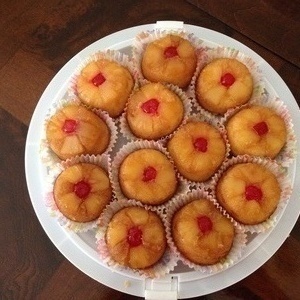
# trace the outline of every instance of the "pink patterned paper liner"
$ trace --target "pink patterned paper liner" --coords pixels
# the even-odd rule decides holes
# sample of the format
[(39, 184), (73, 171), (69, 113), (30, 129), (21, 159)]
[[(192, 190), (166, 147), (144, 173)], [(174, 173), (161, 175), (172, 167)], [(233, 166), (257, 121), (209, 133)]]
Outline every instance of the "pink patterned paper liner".
[(289, 112), (282, 100), (277, 97), (275, 98), (271, 98), (265, 95), (253, 99), (250, 104), (246, 104), (235, 109), (228, 111), (221, 120), (220, 123), (225, 126), (227, 121), (235, 114), (244, 108), (251, 107), (251, 105), (255, 105), (264, 106), (274, 110), (284, 121), (286, 126), (287, 132), (287, 137), (286, 144), (280, 152), (275, 159), (278, 163), (284, 167), (288, 167), (292, 164), (296, 157), (297, 151), (296, 141), (296, 137), (293, 126), (292, 120)]
[(112, 259), (108, 250), (105, 238), (108, 225), (113, 215), (123, 208), (132, 206), (141, 207), (156, 213), (161, 219), (163, 222), (163, 215), (155, 207), (145, 206), (138, 202), (134, 200), (122, 200), (112, 202), (106, 208), (102, 214), (98, 221), (98, 228), (96, 232), (96, 244), (100, 259), (112, 269), (120, 272), (125, 271), (132, 273), (132, 275), (137, 274), (143, 277), (148, 278), (160, 278), (172, 271), (173, 271), (177, 263), (177, 258), (167, 246), (166, 250), (162, 258), (154, 265), (148, 268), (139, 270), (124, 266), (121, 265)]
[[(121, 164), (126, 157), (131, 153), (137, 150), (142, 149), (155, 149), (159, 151), (165, 155), (170, 161), (173, 165), (177, 176), (178, 186), (175, 194), (186, 194), (189, 190), (189, 186), (185, 181), (180, 179), (180, 175), (175, 166), (172, 159), (167, 151), (159, 142), (149, 141), (133, 141), (126, 144), (119, 150), (114, 159), (112, 163), (112, 184), (116, 199), (128, 199), (123, 193), (119, 181), (119, 171)], [(158, 209), (163, 210), (164, 206), (170, 199), (159, 205), (152, 205), (158, 207)], [(139, 202), (141, 202), (137, 199), (131, 199)]]
[(79, 163), (89, 163), (94, 164), (99, 166), (107, 172), (110, 182), (112, 181), (111, 172), (111, 161), (109, 155), (83, 155), (77, 156), (66, 160), (58, 164), (50, 170), (47, 180), (48, 186), (46, 190), (45, 199), (45, 204), (48, 209), (49, 213), (52, 217), (56, 218), (59, 224), (63, 227), (74, 232), (85, 232), (93, 229), (97, 227), (98, 219), (88, 222), (76, 222), (69, 219), (62, 214), (56, 204), (54, 199), (53, 192), (54, 184), (56, 179), (60, 173), (69, 167)]
[[(190, 116), (183, 126), (188, 123), (191, 122), (199, 122), (197, 121), (205, 122), (209, 124), (218, 130), (225, 143), (226, 150), (224, 160), (222, 161), (226, 161), (229, 157), (230, 151), (230, 146), (225, 128), (222, 124), (219, 124), (218, 120), (215, 118), (208, 118), (206, 114), (204, 115), (196, 114), (194, 113), (190, 115)], [(183, 183), (184, 182), (187, 185), (191, 187), (202, 188), (210, 187), (213, 175), (208, 180), (199, 182), (190, 180), (184, 176), (178, 171), (179, 177)], [(217, 168), (216, 172), (221, 168), (222, 164), (221, 164), (218, 169)]]
[(117, 63), (128, 69), (134, 81), (133, 91), (138, 85), (138, 75), (134, 68), (132, 61), (129, 56), (117, 50), (114, 50), (108, 49), (105, 51), (100, 51), (96, 52), (85, 59), (83, 60), (81, 64), (79, 64), (75, 71), (70, 80), (70, 85), (68, 90), (67, 93), (70, 97), (74, 97), (74, 96), (80, 99), (77, 92), (77, 81), (78, 77), (80, 74), (82, 69), (88, 64), (93, 61), (96, 61), (100, 59), (106, 59)]
[[(220, 47), (220, 46), (216, 48), (206, 48), (205, 51), (206, 53), (202, 55), (202, 60), (201, 67), (197, 68), (197, 70), (193, 77), (188, 89), (190, 94), (192, 98), (192, 102), (196, 109), (201, 112), (204, 108), (198, 103), (195, 90), (196, 86), (196, 82), (199, 75), (203, 67), (215, 59), (220, 58), (233, 58), (238, 60), (248, 67), (253, 79), (253, 92), (251, 97), (248, 102), (251, 102), (253, 98), (255, 98), (263, 94), (264, 88), (264, 83), (262, 79), (262, 73), (258, 66), (254, 60), (238, 50), (228, 47)], [(217, 118), (222, 118), (222, 115), (216, 115), (208, 111), (209, 114), (213, 115)]]
[(189, 33), (184, 30), (180, 29), (157, 29), (149, 31), (144, 31), (136, 36), (132, 46), (132, 50), (133, 64), (135, 69), (135, 73), (137, 74), (138, 81), (141, 82), (145, 80), (145, 78), (143, 75), (141, 67), (142, 55), (146, 48), (148, 44), (164, 37), (168, 35), (168, 34), (172, 34), (177, 35), (189, 41), (194, 47), (196, 51), (196, 54), (198, 58), (198, 64), (201, 63), (202, 52), (203, 52), (204, 47), (201, 45), (205, 42), (199, 38), (192, 33)]
[(174, 198), (168, 205), (168, 209), (167, 214), (165, 219), (167, 231), (167, 240), (169, 244), (170, 248), (179, 259), (181, 261), (190, 268), (200, 272), (205, 273), (214, 274), (225, 270), (237, 263), (241, 257), (244, 249), (246, 247), (247, 237), (243, 229), (238, 227), (234, 223), (235, 235), (232, 247), (227, 256), (217, 263), (212, 265), (200, 265), (192, 262), (180, 253), (172, 237), (172, 220), (173, 216), (180, 208), (194, 200), (203, 198), (211, 201), (214, 205), (220, 212), (222, 214), (229, 219), (230, 219), (220, 208), (218, 204), (209, 193), (208, 191), (202, 188), (199, 188), (190, 192), (184, 196), (179, 196)]
[(43, 126), (44, 127), (43, 136), (40, 143), (40, 156), (43, 163), (48, 167), (52, 167), (62, 162), (62, 160), (54, 153), (50, 147), (46, 137), (46, 127), (51, 117), (61, 109), (69, 105), (76, 105), (85, 107), (94, 113), (105, 122), (109, 129), (111, 135), (109, 143), (106, 149), (102, 154), (109, 154), (113, 149), (116, 143), (118, 136), (118, 130), (116, 125), (113, 119), (105, 112), (98, 109), (90, 109), (85, 106), (81, 102), (78, 98), (72, 98), (70, 99), (62, 99), (56, 103), (53, 104), (50, 108), (46, 116)]
[[(170, 84), (162, 84), (178, 96), (181, 100), (183, 104), (184, 115), (182, 120), (178, 127), (171, 133), (161, 137), (161, 138), (155, 140), (164, 142), (163, 141), (174, 134), (175, 131), (177, 130), (185, 123), (191, 112), (191, 106), (190, 99), (189, 99), (184, 91), (178, 87), (174, 85)], [(124, 111), (120, 118), (120, 131), (123, 136), (129, 140), (145, 140), (147, 139), (140, 138), (134, 135), (129, 126), (126, 118), (127, 110), (127, 104)], [(140, 87), (150, 83), (152, 83), (146, 80), (142, 80)], [(137, 88), (133, 91), (132, 95), (133, 94), (140, 89), (139, 88)]]
[(220, 204), (222, 210), (234, 223), (238, 228), (242, 229), (246, 232), (255, 233), (260, 233), (265, 232), (270, 229), (276, 226), (281, 216), (285, 209), (286, 205), (289, 200), (292, 191), (292, 187), (286, 169), (273, 160), (266, 158), (255, 157), (247, 155), (243, 155), (239, 156), (233, 157), (225, 162), (222, 166), (220, 170), (215, 174), (212, 180), (211, 188), (213, 197), (218, 204), (218, 201), (216, 195), (216, 187), (219, 180), (224, 172), (230, 167), (236, 164), (243, 163), (253, 163), (261, 165), (265, 167), (276, 176), (280, 186), (281, 190), (281, 194), (279, 202), (276, 209), (270, 217), (265, 221), (255, 225), (246, 225), (239, 222), (232, 217), (230, 215)]

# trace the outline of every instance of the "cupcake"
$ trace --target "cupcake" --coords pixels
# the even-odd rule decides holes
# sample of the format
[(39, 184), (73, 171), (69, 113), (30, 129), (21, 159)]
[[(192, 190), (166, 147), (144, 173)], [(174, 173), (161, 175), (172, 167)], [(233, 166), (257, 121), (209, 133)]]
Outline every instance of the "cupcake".
[(59, 174), (55, 181), (53, 189), (53, 196), (57, 207), (64, 216), (69, 219), (76, 222), (83, 222), (83, 223), (92, 221), (98, 218), (105, 207), (111, 200), (112, 196), (112, 189), (108, 175), (104, 169), (98, 165), (90, 163), (78, 163), (68, 167)]
[(151, 140), (156, 140), (171, 134), (181, 123), (183, 119), (185, 111), (184, 110), (184, 105), (180, 97), (171, 89), (160, 83), (149, 83), (144, 85), (133, 93), (129, 99), (126, 111), (126, 120), (130, 130), (136, 137)]
[(287, 131), (285, 123), (282, 117), (277, 114), (273, 109), (259, 105), (254, 105), (242, 109), (228, 119), (226, 125), (227, 134), (233, 154), (236, 155), (249, 154), (249, 155), (266, 157), (275, 158), (279, 153), (286, 143), (287, 137)]
[(210, 62), (201, 70), (199, 75), (196, 80), (195, 93), (196, 91), (196, 99), (201, 106), (210, 112), (216, 114), (224, 114), (228, 109), (236, 107), (246, 103), (250, 100), (253, 92), (253, 79), (251, 74), (246, 65), (234, 58), (224, 58), (216, 58)]
[(77, 79), (76, 86), (77, 94), (83, 103), (89, 106), (101, 109), (108, 112), (111, 117), (118, 117), (123, 111), (129, 96), (134, 86), (134, 80), (130, 72), (126, 67), (115, 61), (104, 58), (97, 58), (99, 59), (92, 60), (82, 69)]
[(190, 82), (193, 75), (196, 69), (197, 59), (196, 50), (190, 41), (178, 35), (169, 34), (165, 36), (150, 42), (147, 46), (142, 56), (141, 66), (143, 75), (147, 80), (154, 82), (162, 82), (174, 84), (182, 88), (186, 87)]
[(208, 265), (217, 264), (227, 256), (232, 247), (234, 239), (235, 233), (234, 227), (231, 221), (218, 210), (211, 201), (205, 198), (198, 198), (180, 207), (175, 213), (171, 221), (171, 231), (173, 240), (175, 245), (183, 257), (198, 265)]
[(202, 121), (190, 121), (175, 132), (167, 144), (167, 148), (178, 170), (184, 178), (192, 181), (201, 182), (208, 180), (218, 169), (226, 157), (226, 143), (219, 130), (209, 123)]
[(226, 211), (231, 216), (238, 222), (245, 225), (254, 225), (259, 224), (265, 221), (273, 214), (279, 203), (281, 196), (281, 186), (275, 174), (264, 165), (254, 162), (241, 162), (232, 165), (225, 171), (217, 181), (215, 191), (217, 200)]
[(125, 207), (114, 214), (108, 225), (105, 238), (109, 254), (110, 254), (111, 258), (119, 264), (134, 269), (143, 269), (151, 267), (159, 261), (165, 253), (167, 245), (165, 230), (164, 226), (159, 216), (154, 212), (144, 209), (146, 208), (133, 206), (131, 207)]
[(146, 148), (142, 149), (138, 149), (127, 155), (119, 167), (118, 179), (122, 193), (128, 198), (138, 200), (145, 204), (154, 205), (162, 204), (171, 198), (176, 192), (178, 184), (175, 170), (173, 165), (166, 155), (157, 149)]
[(106, 151), (107, 147), (109, 146), (111, 135), (110, 130), (105, 121), (93, 112), (81, 105), (69, 104), (57, 111), (49, 120), (46, 126), (46, 138), (50, 148), (60, 159), (66, 159), (77, 155), (86, 154), (101, 154)]

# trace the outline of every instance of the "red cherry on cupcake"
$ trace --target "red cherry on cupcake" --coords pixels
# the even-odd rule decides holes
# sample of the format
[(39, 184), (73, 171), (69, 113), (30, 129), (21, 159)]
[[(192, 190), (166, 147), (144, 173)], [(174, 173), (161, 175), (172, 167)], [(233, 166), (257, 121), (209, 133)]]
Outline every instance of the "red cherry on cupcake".
[(129, 228), (127, 235), (127, 240), (128, 244), (132, 247), (136, 247), (142, 244), (142, 231), (136, 226)]
[(166, 48), (165, 47), (164, 54), (165, 58), (171, 58), (177, 56), (178, 56), (177, 48), (174, 46), (170, 46)]
[(88, 196), (91, 190), (91, 187), (89, 183), (83, 180), (82, 180), (74, 184), (74, 192), (79, 198), (84, 199)]
[(227, 73), (222, 76), (220, 81), (222, 85), (228, 88), (235, 82), (235, 78), (231, 73)]
[(200, 152), (206, 153), (207, 149), (208, 144), (207, 139), (203, 138), (204, 137), (200, 137), (196, 139), (193, 144), (195, 149)]
[(74, 133), (76, 131), (77, 127), (78, 124), (76, 120), (70, 119), (66, 119), (64, 122), (62, 129), (64, 132), (70, 134), (70, 133)]
[(245, 191), (245, 195), (246, 199), (250, 201), (251, 200), (261, 201), (263, 196), (262, 190), (258, 187), (253, 185), (250, 185), (246, 187)]
[(143, 179), (141, 179), (145, 182), (148, 182), (154, 180), (156, 178), (157, 174), (157, 173), (156, 169), (151, 166), (148, 166), (148, 167), (144, 169), (143, 175)]
[(261, 136), (267, 134), (269, 130), (268, 126), (266, 122), (262, 121), (263, 122), (260, 122), (253, 126), (253, 128), (259, 136)]
[(103, 75), (102, 73), (98, 73), (92, 80), (92, 83), (97, 87), (104, 83), (106, 80), (106, 79)]
[(213, 224), (210, 218), (206, 216), (200, 216), (196, 218), (198, 219), (197, 220), (198, 226), (200, 230), (203, 234), (207, 234), (208, 233), (212, 230)]
[(153, 98), (151, 99), (150, 99), (143, 103), (141, 107), (144, 112), (148, 114), (153, 114), (151, 115), (157, 114), (158, 110), (159, 104), (158, 100), (154, 98)]

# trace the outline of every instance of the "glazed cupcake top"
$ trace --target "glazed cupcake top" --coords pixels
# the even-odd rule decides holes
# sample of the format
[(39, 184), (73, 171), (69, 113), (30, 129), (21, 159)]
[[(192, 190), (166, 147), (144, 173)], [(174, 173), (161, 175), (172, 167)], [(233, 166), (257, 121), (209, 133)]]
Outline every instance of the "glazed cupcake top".
[(254, 105), (243, 109), (242, 109), (232, 116), (229, 119), (226, 125), (227, 133), (232, 152), (236, 155), (248, 154), (250, 155), (275, 158), (281, 150), (285, 144), (287, 139), (287, 131), (285, 122), (273, 109), (259, 105)]
[(152, 140), (156, 140), (165, 136), (171, 133), (179, 126), (183, 119), (184, 115), (184, 106), (182, 101), (176, 93), (166, 86), (160, 83), (149, 83), (144, 85), (133, 93), (129, 99), (126, 114), (126, 118), (130, 129), (134, 135), (140, 138)]
[(141, 207), (133, 207), (124, 208), (115, 213), (108, 225), (106, 233), (106, 241), (109, 252), (113, 259), (120, 264), (135, 269), (145, 269), (157, 263), (164, 253), (167, 245), (164, 226), (161, 220), (157, 214)]
[(218, 58), (209, 63), (201, 70), (196, 82), (196, 97), (200, 105), (210, 112), (217, 114), (224, 114), (228, 109), (233, 108), (248, 102), (253, 92), (253, 79), (251, 74), (247, 67), (243, 63), (236, 59), (232, 58)]
[(168, 150), (177, 168), (182, 175), (189, 180), (200, 182), (208, 180), (216, 171), (224, 160), (226, 155), (226, 143), (218, 129), (206, 122), (202, 121), (191, 121), (184, 125), (172, 136), (167, 145)]
[(186, 87), (189, 83), (196, 69), (197, 59), (196, 51), (193, 45), (186, 39), (177, 35), (171, 34), (166, 35), (166, 36), (149, 43), (146, 48), (146, 49), (142, 55), (142, 63), (141, 61), (142, 72), (145, 78), (150, 81), (170, 83), (178, 86), (182, 88)]
[(77, 79), (76, 87), (79, 98), (87, 105), (107, 111), (111, 117), (117, 117), (122, 113), (125, 107), (126, 103), (134, 85), (134, 81), (132, 76), (128, 69), (117, 62), (102, 58), (88, 63), (81, 71)]
[(123, 193), (129, 198), (138, 200), (145, 204), (157, 205), (167, 201), (176, 192), (177, 184), (176, 172), (173, 165), (166, 155), (155, 149), (139, 149), (129, 154), (121, 164), (119, 171), (119, 177), (118, 179)]
[(77, 155), (86, 154), (102, 154), (107, 148), (110, 141), (111, 134), (107, 124), (97, 115), (83, 106), (79, 105), (70, 104), (57, 111), (50, 119), (47, 123), (46, 130), (46, 137), (50, 147), (57, 156), (62, 159), (66, 159)]
[(69, 219), (78, 222), (88, 222), (94, 220), (99, 217), (104, 208), (110, 201), (112, 197), (112, 189), (108, 175), (104, 169), (97, 165), (89, 163), (78, 163), (67, 168), (61, 172), (55, 181), (53, 190), (54, 200), (61, 213)]
[(210, 265), (218, 262), (227, 255), (230, 250), (233, 243), (234, 235), (234, 227), (230, 220), (223, 215), (214, 205), (210, 200), (202, 198), (204, 199), (196, 199), (185, 205), (175, 212), (172, 221), (172, 235), (176, 246), (182, 255), (194, 263), (204, 265)]
[(216, 196), (218, 201), (234, 219), (243, 224), (250, 225), (258, 224), (268, 219), (275, 210), (279, 202), (281, 194), (281, 188), (276, 176), (266, 167), (257, 163), (248, 162), (250, 163), (239, 163), (232, 166), (227, 170), (226, 170), (217, 183), (216, 190)]

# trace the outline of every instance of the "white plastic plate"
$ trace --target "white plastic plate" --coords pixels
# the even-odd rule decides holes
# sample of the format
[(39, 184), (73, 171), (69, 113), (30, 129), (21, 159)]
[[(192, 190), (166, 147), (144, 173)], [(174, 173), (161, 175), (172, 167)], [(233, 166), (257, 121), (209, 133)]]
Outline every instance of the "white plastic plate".
[(220, 45), (234, 48), (251, 57), (259, 66), (262, 71), (264, 79), (270, 93), (276, 95), (284, 101), (291, 115), (297, 140), (300, 141), (300, 118), (298, 105), (285, 83), (272, 67), (261, 57), (246, 46), (231, 38), (211, 30), (195, 26), (172, 21), (164, 21), (151, 24), (134, 27), (123, 30), (102, 38), (81, 51), (70, 60), (56, 75), (47, 87), (40, 99), (33, 114), (28, 133), (25, 152), (25, 167), (28, 189), (35, 212), (42, 226), (49, 237), (62, 254), (72, 263), (83, 272), (100, 283), (122, 292), (150, 299), (155, 296), (166, 299), (187, 298), (204, 295), (223, 289), (239, 281), (256, 270), (272, 256), (287, 238), (299, 215), (300, 209), (300, 202), (298, 197), (300, 190), (300, 165), (299, 153), (289, 169), (289, 173), (293, 186), (293, 191), (290, 199), (275, 228), (265, 233), (257, 235), (249, 242), (238, 263), (226, 270), (213, 275), (204, 274), (180, 266), (176, 268), (174, 273), (168, 275), (161, 279), (151, 280), (146, 280), (130, 272), (113, 271), (100, 261), (96, 251), (94, 234), (89, 232), (77, 234), (68, 231), (62, 228), (55, 219), (50, 216), (44, 202), (45, 181), (47, 174), (47, 169), (41, 162), (39, 152), (45, 117), (52, 103), (62, 98), (66, 91), (71, 77), (76, 68), (85, 58), (99, 50), (112, 49), (123, 51), (129, 54), (133, 40), (138, 33), (145, 30), (151, 30), (157, 27), (162, 28), (183, 28), (187, 31), (193, 33), (206, 42), (214, 46)]

